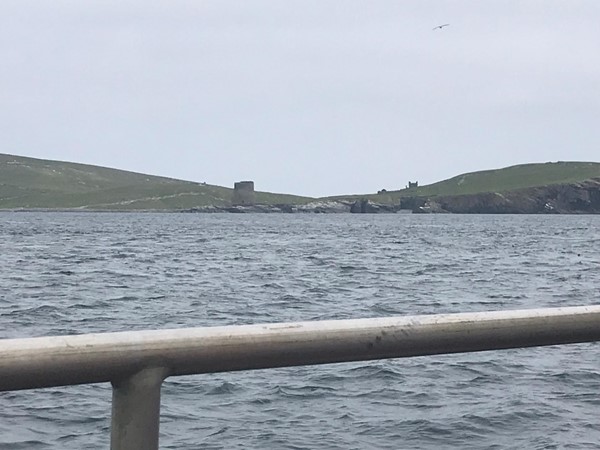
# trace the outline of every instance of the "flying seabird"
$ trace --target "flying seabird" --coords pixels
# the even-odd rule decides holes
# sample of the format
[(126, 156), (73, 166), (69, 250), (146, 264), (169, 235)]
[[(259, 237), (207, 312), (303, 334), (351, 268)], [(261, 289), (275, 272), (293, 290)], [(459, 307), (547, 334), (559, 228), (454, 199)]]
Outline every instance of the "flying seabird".
[(444, 24), (437, 26), (432, 29), (432, 30), (441, 29), (444, 27), (451, 25), (449, 24)]

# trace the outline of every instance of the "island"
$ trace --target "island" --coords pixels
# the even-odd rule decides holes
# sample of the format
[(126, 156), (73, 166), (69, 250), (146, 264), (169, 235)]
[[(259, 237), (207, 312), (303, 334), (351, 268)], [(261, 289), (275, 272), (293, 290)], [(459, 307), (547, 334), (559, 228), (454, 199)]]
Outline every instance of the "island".
[(97, 166), (4, 154), (0, 154), (0, 210), (20, 211), (35, 210), (66, 211), (154, 211), (210, 213), (220, 212), (237, 213), (350, 213), (360, 214), (395, 213), (514, 214), (600, 214), (600, 163), (564, 161), (524, 164), (504, 168), (467, 173), (429, 185), (421, 185), (416, 181), (410, 181), (401, 189), (381, 189), (374, 193), (316, 198), (255, 191), (255, 180), (243, 180), (234, 182), (233, 188), (211, 185), (204, 182), (186, 181)]

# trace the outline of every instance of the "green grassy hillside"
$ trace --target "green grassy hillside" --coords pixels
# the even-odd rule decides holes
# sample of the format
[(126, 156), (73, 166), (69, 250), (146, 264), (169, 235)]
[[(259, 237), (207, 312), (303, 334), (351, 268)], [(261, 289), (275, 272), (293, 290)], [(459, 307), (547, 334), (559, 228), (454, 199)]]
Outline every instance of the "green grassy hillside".
[[(234, 189), (95, 166), (0, 154), (0, 209), (40, 208), (59, 209), (75, 208), (99, 210), (174, 210), (208, 206), (229, 206)], [(331, 199), (347, 199), (368, 198), (379, 203), (397, 204), (402, 197), (474, 194), (488, 192), (506, 192), (524, 188), (580, 182), (593, 178), (600, 178), (600, 163), (586, 162), (559, 162), (553, 163), (519, 165), (500, 169), (468, 173), (425, 186), (376, 194), (331, 197)], [(303, 204), (313, 200), (306, 197), (256, 192), (257, 204)]]
[[(489, 192), (507, 192), (525, 188), (581, 182), (593, 178), (600, 178), (600, 163), (590, 162), (557, 162), (555, 163), (546, 163), (518, 165), (500, 169), (467, 173), (439, 182), (417, 188), (405, 189), (383, 193), (358, 196), (352, 196), (352, 198), (368, 198), (381, 203), (396, 203), (401, 197), (412, 196), (434, 197), (440, 195), (454, 195), (475, 194)], [(351, 198), (349, 197), (336, 197), (340, 198)]]
[[(225, 206), (231, 203), (233, 189), (216, 186), (89, 165), (38, 159), (4, 154), (0, 154), (0, 209), (31, 208), (79, 208), (83, 209), (138, 210), (159, 209), (171, 210), (192, 208), (210, 205)], [(266, 204), (281, 203), (305, 203), (311, 199), (303, 197), (257, 192), (256, 196), (257, 202)]]

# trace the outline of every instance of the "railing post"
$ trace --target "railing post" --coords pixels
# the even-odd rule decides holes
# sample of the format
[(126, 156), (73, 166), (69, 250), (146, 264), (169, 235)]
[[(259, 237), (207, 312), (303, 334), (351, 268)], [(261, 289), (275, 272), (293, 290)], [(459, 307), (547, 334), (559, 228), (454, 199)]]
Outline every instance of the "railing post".
[(159, 438), (160, 408), (160, 392), (162, 383), (166, 376), (166, 370), (162, 368), (150, 368), (141, 371), (127, 378), (113, 382), (111, 436), (111, 450), (158, 450)]

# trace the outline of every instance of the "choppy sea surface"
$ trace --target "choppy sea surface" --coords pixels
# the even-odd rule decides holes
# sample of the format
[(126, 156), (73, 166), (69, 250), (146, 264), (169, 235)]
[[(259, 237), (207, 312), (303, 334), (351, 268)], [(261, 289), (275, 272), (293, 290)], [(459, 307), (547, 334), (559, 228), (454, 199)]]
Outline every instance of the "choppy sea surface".
[[(0, 338), (288, 321), (355, 318), (600, 304), (600, 216), (386, 215), (234, 215), (111, 213), (1, 213), (0, 218)], [(161, 449), (434, 449), (455, 448), (600, 449), (600, 344), (583, 344), (204, 375), (166, 379), (162, 389)], [(93, 449), (109, 447), (111, 389), (108, 383), (0, 393), (0, 449)]]

